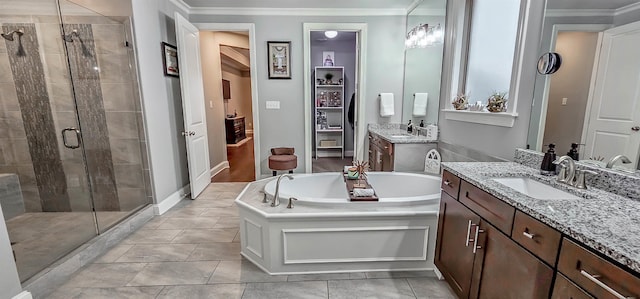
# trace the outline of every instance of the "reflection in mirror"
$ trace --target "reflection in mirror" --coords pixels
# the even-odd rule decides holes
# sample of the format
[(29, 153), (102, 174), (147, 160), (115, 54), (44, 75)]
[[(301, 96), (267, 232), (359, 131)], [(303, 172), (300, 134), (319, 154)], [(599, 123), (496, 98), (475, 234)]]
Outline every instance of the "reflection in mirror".
[[(437, 124), (439, 105), (440, 85), (443, 51), (443, 43), (435, 43), (424, 48), (407, 48), (405, 51), (405, 67), (403, 93), (402, 122), (406, 124), (411, 119), (413, 123), (418, 124), (423, 120), (425, 124)], [(429, 28), (437, 28), (438, 24), (444, 30), (445, 22), (446, 0), (423, 0), (412, 10), (407, 14), (407, 32), (421, 24), (428, 24)], [(425, 114), (423, 109), (414, 109), (414, 94), (427, 93), (427, 108)]]
[(640, 8), (635, 0), (581, 2), (562, 0), (548, 0), (539, 53), (556, 52), (562, 57), (562, 64), (556, 73), (549, 75), (537, 75), (527, 143), (529, 148), (543, 152), (549, 143), (555, 143), (557, 153), (562, 156), (569, 151), (572, 143), (579, 143), (579, 158), (584, 162), (605, 167), (608, 162), (618, 155), (623, 155), (629, 158), (630, 163), (622, 163), (619, 158), (613, 167), (621, 167), (629, 170), (640, 169), (640, 92), (636, 86), (640, 79), (640, 61), (637, 57), (637, 49), (640, 45)]

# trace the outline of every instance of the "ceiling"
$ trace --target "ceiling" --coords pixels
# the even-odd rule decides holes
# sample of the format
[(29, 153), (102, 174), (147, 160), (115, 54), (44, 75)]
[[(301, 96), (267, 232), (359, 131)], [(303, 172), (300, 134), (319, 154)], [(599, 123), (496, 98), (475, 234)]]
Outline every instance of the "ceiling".
[(635, 4), (640, 2), (640, 0), (548, 0), (547, 5), (547, 9), (616, 9), (624, 7), (628, 5)]
[(293, 8), (308, 9), (319, 8), (323, 9), (332, 8), (338, 9), (343, 8), (353, 8), (384, 9), (405, 9), (410, 6), (414, 0), (327, 0), (317, 1), (319, 0), (214, 0), (184, 0), (189, 6), (194, 7), (249, 8)]

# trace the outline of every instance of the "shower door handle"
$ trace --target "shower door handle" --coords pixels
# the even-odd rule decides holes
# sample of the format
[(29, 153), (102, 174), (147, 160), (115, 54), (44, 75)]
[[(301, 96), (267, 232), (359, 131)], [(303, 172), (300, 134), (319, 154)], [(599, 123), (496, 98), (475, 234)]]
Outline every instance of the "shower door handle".
[[(72, 127), (68, 128), (63, 129), (61, 133), (63, 141), (65, 147), (72, 149), (76, 149), (80, 147), (80, 141), (81, 139), (80, 132), (81, 131), (76, 128)], [(70, 145), (67, 140), (67, 132), (75, 132), (76, 136), (76, 144), (74, 145)]]

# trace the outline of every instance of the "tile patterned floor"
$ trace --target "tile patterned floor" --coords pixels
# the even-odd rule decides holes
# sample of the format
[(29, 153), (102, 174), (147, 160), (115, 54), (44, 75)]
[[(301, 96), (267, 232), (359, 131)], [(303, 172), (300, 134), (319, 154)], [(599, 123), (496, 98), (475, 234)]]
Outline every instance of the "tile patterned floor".
[(436, 280), (430, 272), (380, 272), (270, 276), (240, 256), (238, 213), (233, 201), (247, 183), (214, 183), (209, 186), (197, 200), (185, 200), (164, 215), (155, 217), (141, 229), (113, 248), (93, 263), (82, 269), (48, 298), (251, 298), (435, 298), (456, 298), (445, 282)]

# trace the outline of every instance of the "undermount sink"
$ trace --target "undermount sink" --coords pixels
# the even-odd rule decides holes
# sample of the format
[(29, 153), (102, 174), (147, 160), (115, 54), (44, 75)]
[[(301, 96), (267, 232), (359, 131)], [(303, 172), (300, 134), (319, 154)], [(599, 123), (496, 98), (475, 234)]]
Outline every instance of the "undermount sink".
[(580, 199), (580, 197), (574, 195), (537, 181), (533, 179), (524, 177), (512, 177), (510, 178), (493, 178), (493, 180), (514, 190), (528, 196), (536, 199), (547, 200), (578, 199)]

